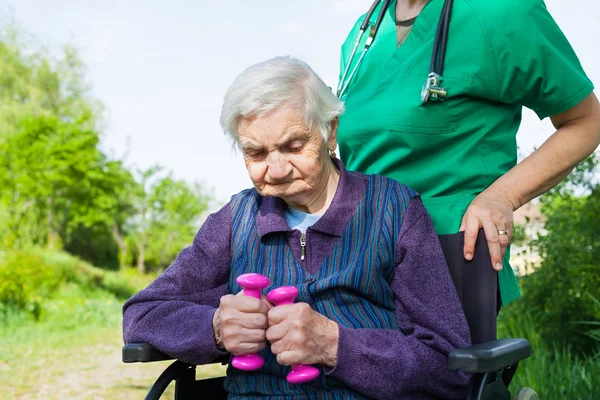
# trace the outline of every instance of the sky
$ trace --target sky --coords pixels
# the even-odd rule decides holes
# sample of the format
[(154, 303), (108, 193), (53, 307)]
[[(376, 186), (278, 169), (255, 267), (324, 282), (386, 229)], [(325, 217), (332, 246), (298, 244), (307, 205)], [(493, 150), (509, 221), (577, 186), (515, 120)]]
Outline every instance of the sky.
[[(176, 178), (199, 182), (220, 202), (226, 202), (230, 196), (251, 185), (241, 158), (219, 128), (219, 115), (223, 96), (237, 74), (250, 65), (278, 55), (289, 55), (305, 60), (333, 88), (337, 84), (340, 46), (355, 20), (370, 7), (371, 0), (244, 0), (169, 0), (0, 0), (0, 14), (12, 16), (23, 31), (35, 37), (38, 43), (53, 50), (67, 43), (76, 47), (88, 69), (87, 75), (94, 96), (105, 106), (102, 148), (115, 157), (125, 157), (128, 165), (143, 168), (158, 164), (173, 172)], [(588, 75), (597, 85), (600, 81), (600, 55), (597, 50), (597, 40), (600, 36), (600, 3), (594, 0), (546, 0), (547, 7), (573, 46)], [(554, 131), (549, 119), (541, 121), (527, 109), (517, 138), (521, 154), (528, 154), (547, 139)]]

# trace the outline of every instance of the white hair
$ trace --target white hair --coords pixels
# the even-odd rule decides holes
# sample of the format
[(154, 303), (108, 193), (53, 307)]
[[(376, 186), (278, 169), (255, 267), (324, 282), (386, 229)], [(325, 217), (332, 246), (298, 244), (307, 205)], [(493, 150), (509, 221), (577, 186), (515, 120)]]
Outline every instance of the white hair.
[(261, 117), (282, 106), (289, 105), (298, 109), (302, 114), (308, 127), (312, 130), (318, 129), (326, 141), (330, 137), (332, 121), (343, 113), (345, 107), (342, 101), (338, 99), (321, 79), (306, 63), (291, 57), (277, 57), (251, 66), (238, 75), (226, 93), (222, 107), (220, 121), (223, 129), (239, 146), (238, 125), (242, 119)]

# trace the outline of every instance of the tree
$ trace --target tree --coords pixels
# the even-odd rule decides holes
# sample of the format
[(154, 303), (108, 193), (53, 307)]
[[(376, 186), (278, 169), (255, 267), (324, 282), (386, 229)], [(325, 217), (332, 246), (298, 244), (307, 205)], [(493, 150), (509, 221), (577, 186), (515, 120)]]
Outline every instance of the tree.
[(33, 46), (24, 41), (21, 34), (12, 22), (8, 29), (0, 30), (0, 105), (0, 140), (15, 131), (15, 127), (24, 115), (37, 115), (54, 116), (65, 122), (77, 122), (82, 129), (97, 130), (102, 108), (101, 103), (93, 98), (85, 79), (85, 68), (73, 46), (65, 46), (57, 59), (53, 59), (44, 48)]
[(52, 58), (44, 48), (26, 43), (13, 21), (8, 21), (0, 31), (0, 124), (0, 208), (0, 237), (11, 246), (26, 242), (59, 245), (60, 230), (66, 231), (72, 227), (65, 217), (74, 213), (65, 211), (78, 205), (72, 198), (63, 198), (63, 190), (69, 190), (71, 196), (75, 196), (77, 187), (66, 182), (80, 179), (80, 175), (92, 175), (94, 168), (88, 174), (82, 168), (99, 167), (97, 160), (102, 154), (97, 150), (98, 138), (97, 129), (101, 106), (91, 95), (84, 78), (85, 69), (75, 50), (67, 45), (58, 58)]
[(132, 236), (137, 248), (137, 267), (140, 274), (145, 273), (148, 261), (154, 267), (161, 269), (173, 258), (182, 247), (189, 243), (198, 227), (201, 214), (206, 210), (210, 198), (203, 193), (199, 185), (195, 184), (191, 186), (183, 181), (173, 179), (171, 175), (159, 178), (162, 168), (155, 166), (139, 172), (140, 180), (140, 190), (137, 195), (136, 208), (136, 214), (130, 224), (134, 227)]
[(166, 266), (178, 253), (184, 247), (190, 243), (199, 227), (200, 216), (207, 208), (210, 199), (203, 193), (201, 188), (198, 184), (190, 185), (181, 180), (175, 180), (170, 175), (155, 184), (150, 199), (152, 205), (154, 219), (150, 228), (149, 238), (152, 245), (151, 250), (148, 255), (149, 260), (160, 269)]
[(108, 268), (126, 268), (136, 255), (139, 272), (145, 272), (147, 259), (152, 267), (163, 267), (179, 248), (192, 239), (200, 215), (206, 208), (208, 200), (198, 185), (189, 185), (170, 176), (159, 178), (162, 169), (155, 167), (139, 173), (136, 179), (121, 160), (111, 159), (99, 149), (101, 105), (91, 95), (85, 79), (85, 67), (73, 47), (66, 46), (57, 58), (51, 57), (45, 49), (26, 43), (14, 26), (0, 31), (0, 161), (0, 248), (15, 248), (33, 245), (65, 249), (87, 260)]
[(129, 222), (135, 212), (134, 205), (136, 194), (140, 190), (139, 185), (120, 160), (107, 160), (103, 154), (103, 162), (101, 171), (93, 176), (90, 185), (90, 190), (93, 203), (89, 208), (84, 208), (73, 221), (74, 230), (68, 236), (65, 249), (99, 266), (110, 268), (126, 269), (129, 256), (128, 244), (126, 238), (131, 228)]
[(7, 209), (7, 235), (5, 239), (11, 247), (23, 244), (41, 244), (51, 247), (60, 247), (62, 243), (79, 224), (90, 226), (94, 224), (111, 222), (119, 204), (117, 197), (120, 181), (126, 180), (127, 175), (118, 162), (109, 161), (98, 149), (99, 136), (95, 131), (82, 129), (78, 122), (63, 122), (54, 116), (25, 117), (18, 125), (18, 131), (0, 143), (0, 153), (5, 154), (0, 160), (0, 201)]
[(538, 323), (538, 328), (545, 340), (570, 344), (578, 351), (585, 353), (596, 349), (597, 343), (584, 334), (582, 327), (577, 321), (596, 321), (600, 319), (600, 310), (591, 299), (600, 297), (600, 186), (598, 182), (598, 155), (593, 155), (578, 166), (566, 180), (542, 198), (542, 210), (547, 220), (545, 227), (547, 233), (534, 242), (543, 258), (543, 262), (536, 272), (522, 279), (524, 295), (520, 305), (525, 310), (533, 312)]

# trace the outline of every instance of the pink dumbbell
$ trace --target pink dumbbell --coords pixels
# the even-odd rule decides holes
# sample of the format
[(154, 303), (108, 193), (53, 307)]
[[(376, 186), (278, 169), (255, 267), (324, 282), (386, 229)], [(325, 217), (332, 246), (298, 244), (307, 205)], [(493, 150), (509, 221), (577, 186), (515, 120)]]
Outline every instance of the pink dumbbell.
[[(249, 296), (260, 299), (262, 290), (269, 285), (270, 282), (268, 278), (263, 275), (256, 273), (247, 273), (239, 276), (236, 281), (243, 289), (244, 296)], [(240, 356), (235, 356), (232, 358), (231, 365), (236, 368), (241, 370), (248, 371), (259, 369), (264, 365), (264, 360), (258, 353), (249, 354)]]
[[(310, 381), (318, 377), (320, 373), (320, 370), (310, 365), (297, 364), (292, 366), (291, 370), (287, 375), (286, 379), (289, 383), (298, 384)], [(282, 305), (293, 304), (294, 300), (298, 293), (298, 288), (291, 286), (284, 286), (272, 290), (268, 293), (267, 298), (269, 301), (277, 306)]]

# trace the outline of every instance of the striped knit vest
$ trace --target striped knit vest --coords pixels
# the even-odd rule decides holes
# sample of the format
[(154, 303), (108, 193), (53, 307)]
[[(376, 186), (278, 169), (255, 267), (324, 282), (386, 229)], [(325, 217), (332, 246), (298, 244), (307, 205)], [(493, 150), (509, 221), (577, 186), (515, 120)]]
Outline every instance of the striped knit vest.
[[(266, 235), (261, 239), (258, 233), (257, 217), (261, 196), (253, 189), (245, 190), (231, 199), (232, 231), (232, 260), (229, 284), (230, 293), (238, 293), (242, 288), (234, 281), (240, 274), (253, 272), (264, 274), (270, 279), (271, 285), (264, 290), (264, 295), (277, 286), (294, 285), (300, 290), (296, 302), (306, 302), (316, 311), (345, 327), (351, 328), (398, 329), (395, 313), (394, 294), (390, 287), (394, 272), (396, 257), (396, 245), (404, 211), (416, 193), (405, 186), (385, 177), (373, 175), (368, 177), (367, 188), (343, 234), (339, 241), (315, 274), (308, 273), (293, 256), (285, 234), (277, 233)], [(268, 399), (272, 400), (307, 399), (368, 399), (363, 395), (352, 390), (338, 380), (323, 373), (315, 381), (300, 385), (291, 385), (284, 379), (291, 367), (279, 365), (268, 347), (261, 352), (265, 360), (265, 366), (256, 372), (244, 372), (229, 366), (225, 383), (230, 399)]]

